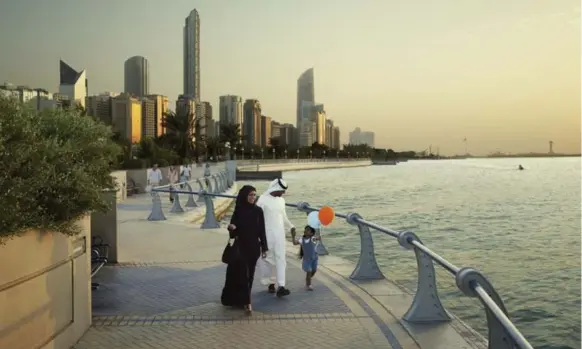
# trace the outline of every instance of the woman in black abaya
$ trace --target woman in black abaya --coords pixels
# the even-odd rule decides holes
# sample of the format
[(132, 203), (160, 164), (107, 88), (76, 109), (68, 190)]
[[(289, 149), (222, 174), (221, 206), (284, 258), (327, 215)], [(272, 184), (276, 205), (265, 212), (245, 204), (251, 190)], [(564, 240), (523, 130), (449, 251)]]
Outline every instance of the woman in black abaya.
[(249, 185), (244, 185), (237, 195), (235, 208), (230, 223), (228, 227), (230, 238), (235, 240), (232, 246), (238, 249), (240, 258), (237, 262), (229, 263), (227, 267), (225, 285), (222, 292), (221, 301), (223, 305), (227, 306), (244, 307), (245, 311), (250, 314), (252, 311), (251, 300), (251, 292), (257, 260), (262, 254), (262, 258), (266, 258), (267, 245), (263, 212), (261, 208), (255, 205), (256, 195), (256, 189)]

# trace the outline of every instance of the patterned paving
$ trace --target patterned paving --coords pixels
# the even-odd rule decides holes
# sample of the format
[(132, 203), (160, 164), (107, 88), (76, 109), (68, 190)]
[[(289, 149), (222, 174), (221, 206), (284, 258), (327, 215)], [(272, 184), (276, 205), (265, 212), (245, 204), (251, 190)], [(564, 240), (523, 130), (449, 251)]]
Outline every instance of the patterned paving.
[(306, 346), (317, 348), (402, 348), (389, 344), (393, 341), (374, 317), (361, 308), (361, 301), (354, 300), (348, 305), (345, 300), (346, 293), (332, 282), (315, 279), (313, 293), (303, 289), (304, 275), (296, 263), (288, 263), (288, 282), (292, 293), (289, 297), (281, 299), (267, 293), (258, 282), (253, 289), (253, 315), (249, 317), (240, 310), (223, 307), (219, 300), (224, 280), (225, 266), (210, 262), (177, 262), (175, 263), (124, 265), (104, 268), (96, 279), (104, 286), (93, 293), (93, 326), (73, 349), (156, 348), (295, 348)]

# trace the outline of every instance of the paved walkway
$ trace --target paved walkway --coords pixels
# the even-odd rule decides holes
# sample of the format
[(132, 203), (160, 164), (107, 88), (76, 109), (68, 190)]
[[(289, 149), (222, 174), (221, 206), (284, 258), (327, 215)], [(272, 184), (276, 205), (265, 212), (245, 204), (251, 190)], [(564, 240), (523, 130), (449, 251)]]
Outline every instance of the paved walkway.
[[(292, 295), (282, 299), (269, 295), (257, 281), (253, 291), (253, 316), (245, 316), (241, 311), (223, 307), (220, 303), (220, 295), (224, 281), (225, 267), (219, 260), (227, 238), (226, 228), (202, 230), (182, 219), (170, 219), (160, 222), (149, 222), (144, 219), (148, 212), (137, 209), (137, 203), (125, 202), (118, 207), (120, 242), (120, 265), (104, 267), (95, 279), (103, 285), (93, 293), (93, 325), (74, 349), (158, 348), (242, 348), (401, 348), (405, 349), (422, 347), (438, 349), (475, 348), (463, 340), (456, 331), (450, 339), (451, 326), (425, 328), (420, 331), (404, 327), (397, 317), (398, 310), (388, 308), (373, 296), (374, 292), (367, 292), (342, 276), (344, 268), (348, 274), (353, 266), (331, 256), (322, 257), (322, 266), (314, 281), (315, 292), (308, 292), (303, 289), (304, 276), (294, 247), (290, 247), (288, 262), (288, 284)], [(384, 280), (385, 284), (377, 293), (389, 297), (392, 303), (395, 295), (404, 304), (394, 307), (406, 309), (410, 303), (410, 298)]]

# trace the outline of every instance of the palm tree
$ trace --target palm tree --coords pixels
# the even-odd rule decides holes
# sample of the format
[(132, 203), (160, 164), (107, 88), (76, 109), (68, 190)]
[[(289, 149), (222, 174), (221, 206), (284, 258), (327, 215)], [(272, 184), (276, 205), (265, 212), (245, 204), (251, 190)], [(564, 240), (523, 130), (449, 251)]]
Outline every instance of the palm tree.
[(166, 130), (166, 137), (164, 137), (164, 143), (176, 152), (180, 158), (180, 159), (184, 161), (189, 159), (194, 150), (194, 145), (193, 141), (195, 133), (195, 125), (197, 121), (193, 114), (186, 108), (180, 108), (177, 112), (171, 111), (166, 112), (162, 120), (162, 125)]
[(232, 147), (242, 142), (243, 136), (242, 138), (241, 133), (240, 124), (226, 124), (224, 125), (220, 125), (220, 141), (223, 143), (229, 142)]

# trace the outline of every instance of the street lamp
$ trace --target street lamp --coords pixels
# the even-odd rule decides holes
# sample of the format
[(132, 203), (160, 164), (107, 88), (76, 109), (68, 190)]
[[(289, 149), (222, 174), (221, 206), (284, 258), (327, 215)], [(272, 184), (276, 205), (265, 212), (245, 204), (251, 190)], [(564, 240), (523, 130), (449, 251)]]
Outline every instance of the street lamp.
[(233, 148), (233, 159), (236, 160), (236, 154), (237, 148), (235, 145)]
[(359, 157), (359, 152), (356, 152), (357, 160)]
[(310, 155), (310, 161), (312, 158), (312, 150), (309, 151)]
[(297, 160), (299, 160), (300, 150), (299, 149), (296, 151), (297, 155)]
[(326, 152), (327, 151), (323, 150), (323, 155), (324, 161), (326, 158)]
[(273, 159), (276, 159), (275, 150), (275, 148), (272, 149)]
[(288, 153), (287, 149), (284, 150), (285, 158), (286, 160), (287, 158), (287, 151)]
[(261, 159), (264, 160), (264, 150), (265, 149), (261, 148)]
[(350, 156), (350, 152), (347, 152), (348, 158), (349, 160)]
[(337, 149), (336, 152), (336, 157), (339, 161), (339, 149)]
[(244, 162), (244, 147), (242, 147), (241, 150), (241, 158)]

